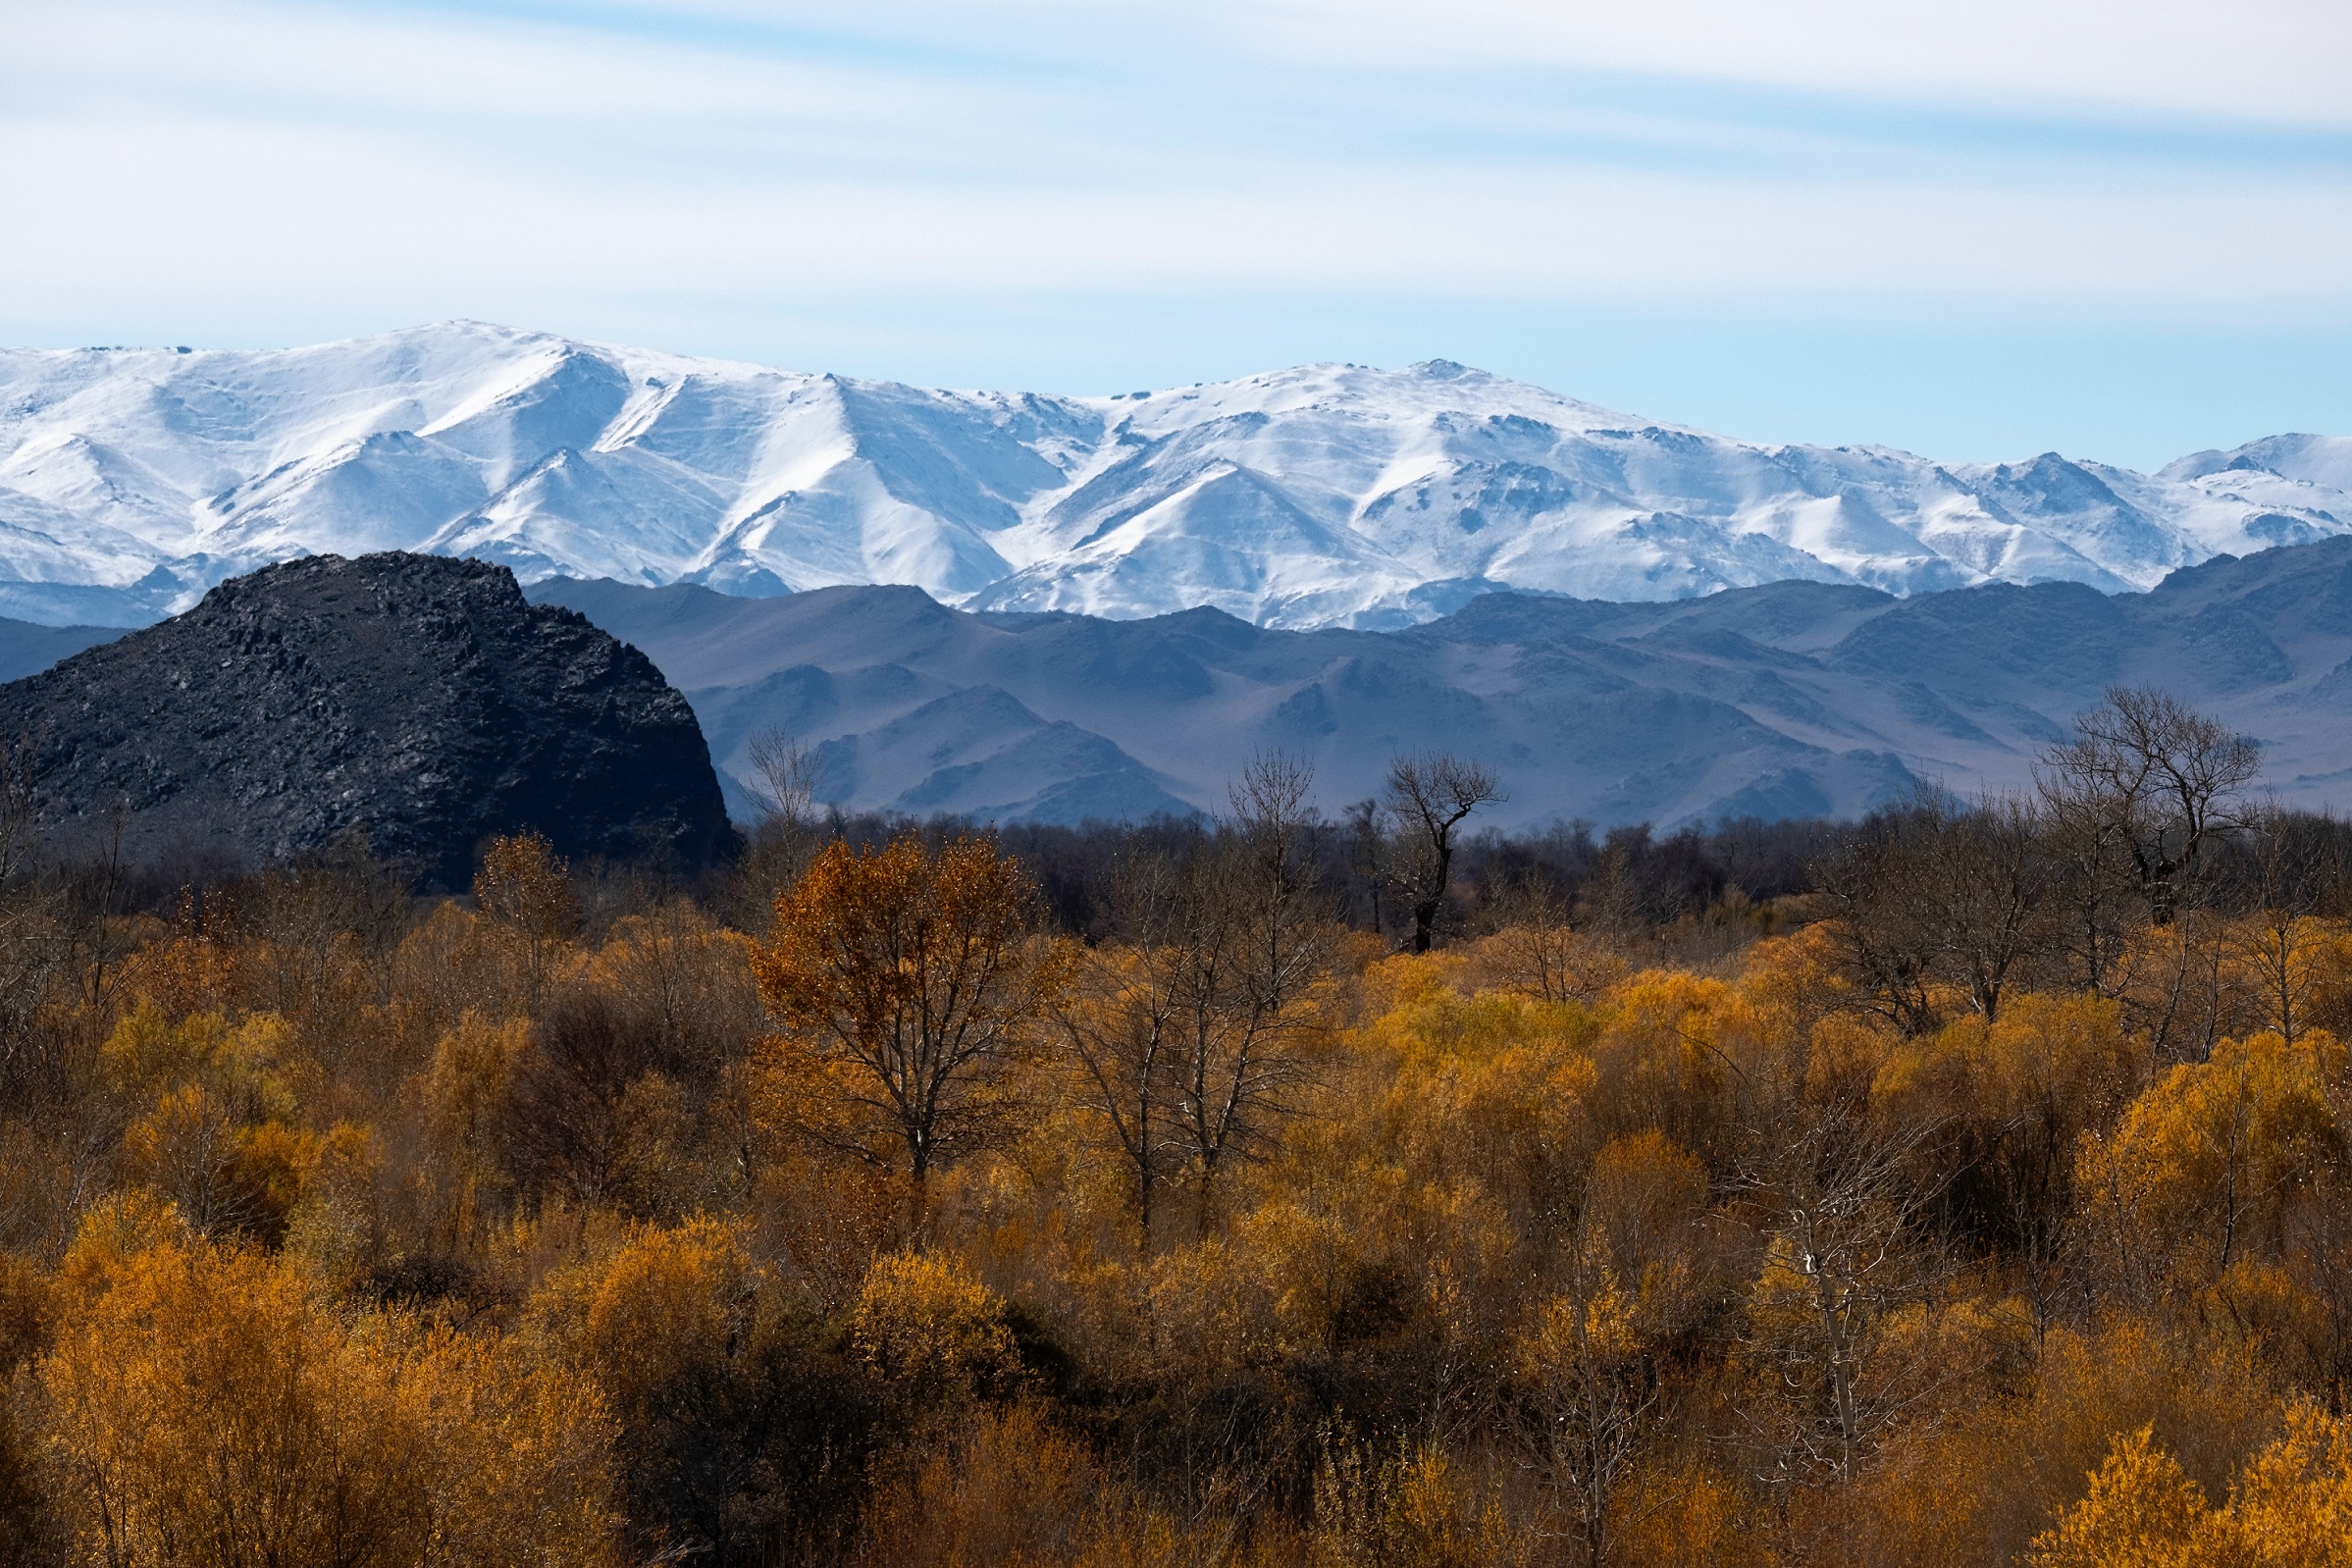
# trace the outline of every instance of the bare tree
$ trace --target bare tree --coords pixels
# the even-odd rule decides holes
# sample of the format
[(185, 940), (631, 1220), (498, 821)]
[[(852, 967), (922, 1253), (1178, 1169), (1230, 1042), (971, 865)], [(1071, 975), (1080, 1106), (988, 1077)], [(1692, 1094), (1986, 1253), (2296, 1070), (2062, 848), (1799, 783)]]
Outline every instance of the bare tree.
[(2037, 782), (2043, 821), (2043, 837), (2051, 874), (2050, 903), (2054, 954), (2071, 965), (2075, 983), (2102, 996), (2115, 994), (2119, 972), (2143, 908), (2139, 881), (2125, 848), (2121, 824), (2108, 813), (2084, 808), (2088, 803), (2060, 801), (2050, 779)]
[(1193, 922), (1188, 909), (1194, 874), (1176, 856), (1138, 844), (1112, 867), (1104, 897), (1111, 940), (1081, 951), (1069, 988), (1054, 1001), (1053, 1019), (1077, 1081), (1077, 1097), (1101, 1118), (1132, 1175), (1139, 1247), (1147, 1253), (1153, 1243), (1157, 1193), (1172, 1155), (1166, 1103), (1175, 1091), (1172, 1072), (1183, 1053), (1182, 1009), (1193, 960), (1185, 941)]
[(2047, 751), (2040, 759), (2037, 780), (2046, 808), (2095, 841), (2112, 842), (2127, 857), (2154, 924), (2169, 925), (2177, 915), (2201, 858), (2213, 841), (2242, 825), (2233, 806), (2260, 768), (2259, 745), (2153, 688), (2109, 690), (2104, 706), (2077, 716), (2075, 738)]
[(815, 751), (779, 728), (770, 727), (753, 735), (747, 748), (755, 778), (745, 782), (760, 819), (754, 824), (744, 867), (760, 904), (777, 890), (792, 885), (810, 867), (823, 837), (816, 805), (817, 764)]
[(1171, 1121), (1205, 1185), (1231, 1156), (1259, 1144), (1295, 1108), (1294, 1095), (1310, 1072), (1301, 1042), (1315, 1021), (1305, 995), (1331, 964), (1330, 922), (1313, 899), (1308, 871), (1314, 816), (1307, 803), (1313, 772), (1296, 759), (1275, 752), (1255, 758), (1230, 794), (1234, 815), (1204, 850), (1190, 883), (1182, 938), (1186, 959), (1176, 977), (1180, 1042), (1172, 1072)]
[(1910, 1035), (1930, 1031), (1941, 1021), (1933, 994), (1946, 927), (1929, 885), (1928, 866), (1940, 810), (1933, 798), (1875, 813), (1855, 826), (1816, 870), (1817, 879), (1838, 917), (1834, 927), (1846, 968), (1860, 988), (1868, 1006)]
[(1940, 917), (1945, 965), (1955, 983), (1964, 988), (1973, 1010), (1990, 1021), (1998, 1017), (2004, 996), (2045, 949), (2045, 897), (2050, 878), (2040, 822), (2030, 802), (2018, 796), (1995, 796), (1970, 806), (1943, 797), (1930, 823), (1926, 891)]
[(1328, 958), (1324, 930), (1284, 910), (1260, 879), (1263, 867), (1245, 838), (1229, 830), (1174, 852), (1139, 850), (1115, 868), (1105, 898), (1113, 941), (1082, 951), (1072, 983), (1054, 1006), (1054, 1023), (1082, 1101), (1097, 1115), (1133, 1177), (1137, 1232), (1145, 1249), (1153, 1242), (1162, 1187), (1182, 1171), (1200, 1183), (1204, 1226), (1208, 1187), (1230, 1159), (1262, 1145), (1292, 1111), (1309, 1067), (1298, 1046), (1310, 1019), (1302, 997)]
[(352, 829), (320, 850), (264, 869), (225, 892), (237, 933), (256, 942), (251, 957), (265, 971), (273, 1010), (289, 1016), (327, 993), (340, 959), (357, 960), (381, 1005), (391, 1005), (396, 984), (391, 958), (410, 926), (417, 865), (375, 858), (364, 829)]
[(1547, 1002), (1593, 1002), (1600, 992), (1623, 977), (1629, 966), (1612, 945), (1594, 939), (1574, 924), (1569, 897), (1553, 878), (1531, 870), (1504, 883), (1490, 905), (1498, 926), (1487, 945), (1489, 956), (1483, 969), (1505, 989)]
[(2326, 817), (2313, 821), (2266, 801), (2247, 813), (2239, 872), (2245, 883), (2240, 895), (2252, 910), (2227, 927), (2224, 939), (2249, 975), (2262, 1021), (2291, 1043), (2307, 1032), (2324, 985), (2325, 968), (2319, 959), (2335, 938), (2329, 924), (2314, 917), (2334, 905), (2352, 870), (2346, 860), (2344, 841)]
[(1387, 829), (1379, 800), (1367, 798), (1348, 807), (1345, 813), (1350, 867), (1365, 886), (1369, 904), (1370, 926), (1375, 935), (1385, 934), (1385, 924), (1383, 895), (1391, 871)]
[(1270, 1010), (1279, 1013), (1320, 969), (1326, 913), (1310, 904), (1311, 839), (1320, 823), (1311, 802), (1314, 769), (1310, 762), (1280, 750), (1257, 752), (1228, 789), (1229, 816), (1227, 830), (1239, 846), (1248, 883), (1244, 899), (1255, 957), (1249, 970), (1252, 984)]
[(769, 727), (753, 736), (747, 750), (758, 779), (751, 788), (757, 805), (766, 816), (789, 825), (803, 824), (813, 816), (815, 774), (814, 752), (779, 728)]
[(1551, 1306), (1524, 1355), (1535, 1385), (1538, 1421), (1528, 1434), (1536, 1462), (1580, 1547), (1576, 1557), (1591, 1568), (1607, 1562), (1614, 1517), (1625, 1513), (1625, 1483), (1638, 1458), (1640, 1440), (1664, 1392), (1649, 1356), (1625, 1324), (1597, 1268), (1579, 1257), (1569, 1286)]
[(1898, 1307), (1928, 1298), (1946, 1268), (1925, 1230), (1944, 1182), (1919, 1176), (1942, 1166), (1932, 1146), (1941, 1130), (1933, 1121), (1899, 1129), (1880, 1125), (1857, 1105), (1810, 1101), (1788, 1085), (1767, 1095), (1743, 1176), (1765, 1235), (1765, 1268), (1751, 1297), (1746, 1350), (1770, 1377), (1761, 1399), (1742, 1413), (1766, 1445), (1771, 1465), (1761, 1479), (1779, 1484), (1851, 1486), (1869, 1451), (1931, 1391), (1939, 1371), (1885, 1356), (1885, 1322)]
[(1532, 1430), (1522, 1429), (1537, 1469), (1582, 1549), (1576, 1556), (1594, 1568), (1611, 1559), (1612, 1534), (1668, 1504), (1665, 1496), (1638, 1497), (1626, 1486), (1666, 1390), (1660, 1375), (1661, 1347), (1690, 1330), (1714, 1294), (1716, 1280), (1706, 1233), (1708, 1179), (1702, 1164), (1663, 1136), (1653, 1132), (1616, 1140), (1603, 1148), (1556, 1211), (1557, 1234), (1548, 1262), (1559, 1290), (1521, 1339), (1520, 1366), (1530, 1377)]
[(1426, 954), (1434, 944), (1436, 926), (1448, 893), (1457, 833), (1462, 822), (1479, 807), (1507, 801), (1494, 775), (1482, 764), (1444, 753), (1420, 752), (1397, 757), (1391, 763), (1384, 794), (1384, 807), (1399, 825), (1401, 865), (1398, 871), (1414, 916), (1413, 952)]
[(1625, 943), (1648, 935), (1654, 923), (1649, 902), (1634, 865), (1635, 859), (1648, 844), (1649, 830), (1646, 825), (1609, 831), (1577, 894), (1579, 922)]

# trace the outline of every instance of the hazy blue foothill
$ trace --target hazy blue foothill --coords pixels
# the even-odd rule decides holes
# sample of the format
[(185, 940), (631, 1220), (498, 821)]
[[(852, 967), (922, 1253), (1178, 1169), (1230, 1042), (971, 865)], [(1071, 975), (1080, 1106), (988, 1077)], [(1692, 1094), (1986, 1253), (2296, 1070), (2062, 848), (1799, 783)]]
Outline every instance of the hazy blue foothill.
[(531, 598), (568, 605), (648, 653), (694, 705), (723, 774), (746, 778), (750, 738), (777, 727), (817, 747), (821, 798), (860, 808), (1064, 821), (1221, 806), (1223, 786), (1256, 748), (1281, 746), (1314, 758), (1327, 810), (1372, 794), (1392, 752), (1428, 745), (1490, 759), (1512, 795), (1491, 819), (1505, 826), (1578, 815), (1602, 824), (1856, 813), (1927, 777), (1965, 791), (2026, 785), (2034, 758), (2112, 684), (2155, 682), (2265, 742), (2267, 783), (2287, 801), (2324, 806), (2352, 792), (2352, 538), (2186, 567), (2148, 593), (2107, 596), (2079, 584), (1999, 585), (1903, 599), (1852, 585), (1786, 582), (1669, 602), (1622, 603), (1502, 593), (1476, 598), (1447, 617), (1397, 632), (1267, 630), (1210, 608), (1140, 620), (951, 610), (914, 588), (838, 588), (758, 601), (694, 587), (553, 580), (530, 587)]
[(0, 617), (0, 682), (12, 681), (34, 674), (82, 650), (115, 641), (124, 635), (124, 628), (109, 626), (53, 626)]
[[(1437, 746), (1490, 759), (1512, 795), (1491, 818), (1504, 826), (1579, 816), (1601, 824), (1857, 813), (1928, 777), (1964, 791), (2024, 786), (2034, 758), (2114, 683), (2158, 683), (2265, 743), (2267, 786), (2294, 804), (2341, 805), (2352, 782), (2352, 538), (2186, 567), (2149, 593), (2107, 596), (2077, 584), (1999, 585), (1900, 599), (1858, 586), (1791, 581), (1670, 602), (1618, 602), (1490, 592), (1438, 620), (1397, 631), (1268, 629), (1208, 608), (1138, 620), (949, 608), (914, 587), (857, 587), (749, 600), (697, 587), (553, 579), (527, 588), (533, 601), (566, 605), (646, 653), (694, 706), (735, 815), (750, 814), (751, 738), (779, 728), (815, 749), (820, 798), (853, 808), (1064, 822), (1219, 809), (1226, 783), (1256, 749), (1279, 746), (1314, 758), (1327, 810), (1369, 796), (1394, 751)], [(121, 631), (0, 620), (0, 675), (20, 679)]]

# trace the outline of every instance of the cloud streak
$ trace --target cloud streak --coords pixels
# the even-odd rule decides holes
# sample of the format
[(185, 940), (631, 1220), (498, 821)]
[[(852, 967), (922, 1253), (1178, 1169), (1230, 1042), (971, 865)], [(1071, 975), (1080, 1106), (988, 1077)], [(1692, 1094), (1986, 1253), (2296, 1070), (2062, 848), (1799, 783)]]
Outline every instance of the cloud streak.
[[(145, 322), (251, 341), (392, 325), (437, 314), (512, 315), (530, 324), (617, 338), (663, 322), (690, 348), (759, 356), (794, 348), (742, 323), (791, 317), (803, 341), (850, 343), (870, 320), (923, 321), (963, 311), (967, 348), (925, 356), (901, 346), (846, 368), (934, 378), (966, 365), (985, 378), (1072, 386), (1185, 368), (1174, 346), (1208, 314), (1248, 317), (1279, 295), (1317, 302), (1313, 341), (1329, 358), (1385, 352), (1416, 321), (1431, 351), (1475, 351), (1444, 328), (1496, 301), (1529, 307), (1529, 322), (1618, 308), (1836, 317), (1838, 301), (1920, 318), (1988, 311), (2180, 323), (2352, 323), (2352, 29), (2340, 7), (2266, 0), (2231, 9), (2155, 1), (1886, 7), (1819, 1), (1669, 0), (1640, 8), (1474, 1), (797, 4), (220, 0), (203, 6), (85, 0), (72, 8), (0, 0), (0, 210), (32, 242), (0, 247), (0, 332), (21, 341), (130, 335)], [(994, 312), (1019, 322), (999, 375), (969, 324)], [(1521, 374), (1575, 370), (1574, 356), (1530, 340)], [(1124, 362), (1102, 339), (1104, 324), (1138, 346)]]

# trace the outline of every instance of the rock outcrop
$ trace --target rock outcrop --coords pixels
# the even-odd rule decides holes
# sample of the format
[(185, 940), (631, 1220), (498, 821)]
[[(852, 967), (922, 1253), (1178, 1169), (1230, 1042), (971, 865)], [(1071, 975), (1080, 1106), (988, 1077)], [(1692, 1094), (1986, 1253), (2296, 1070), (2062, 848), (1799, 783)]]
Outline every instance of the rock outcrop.
[(708, 862), (732, 837), (696, 714), (646, 657), (564, 607), (529, 604), (508, 569), (472, 560), (387, 553), (302, 558), (219, 584), (191, 610), (0, 688), (0, 726), (33, 748), (38, 818), (51, 835), (87, 850), (121, 833), (124, 852), (142, 862), (183, 856), (255, 863), (314, 849), (357, 828), (378, 853), (417, 860), (440, 886), (463, 886), (478, 843), (492, 833), (535, 828), (570, 857), (661, 857), (690, 867)]

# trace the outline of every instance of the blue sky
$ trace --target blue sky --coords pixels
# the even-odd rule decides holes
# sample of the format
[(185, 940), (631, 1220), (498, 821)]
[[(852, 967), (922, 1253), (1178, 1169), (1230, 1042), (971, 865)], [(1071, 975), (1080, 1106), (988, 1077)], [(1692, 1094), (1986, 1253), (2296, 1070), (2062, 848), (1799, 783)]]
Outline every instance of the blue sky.
[(2287, 428), (2352, 433), (2352, 9), (2337, 0), (1911, 3), (1749, 0), (1155, 3), (667, 0), (0, 2), (0, 342), (295, 343), (460, 315), (687, 351), (938, 384), (1099, 392), (1224, 377), (1304, 360), (1460, 359), (1626, 410), (1757, 439), (1887, 443), (1960, 460), (2058, 450), (2142, 466)]

